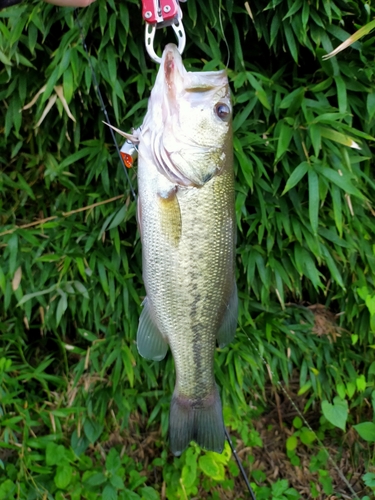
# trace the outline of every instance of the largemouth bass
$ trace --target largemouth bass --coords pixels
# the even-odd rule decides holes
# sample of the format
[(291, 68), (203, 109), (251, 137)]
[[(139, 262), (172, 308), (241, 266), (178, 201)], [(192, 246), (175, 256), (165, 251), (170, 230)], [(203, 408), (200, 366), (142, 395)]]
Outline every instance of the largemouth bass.
[(165, 357), (169, 344), (175, 361), (176, 383), (170, 409), (169, 441), (172, 452), (178, 457), (193, 439), (205, 449), (221, 452), (224, 446), (225, 434), (220, 397), (214, 376), (214, 355), (216, 344), (223, 347), (233, 339), (237, 322), (237, 294), (234, 271), (235, 263), (235, 237), (234, 186), (232, 142), (232, 111), (228, 81), (225, 71), (211, 72), (187, 72), (176, 46), (171, 43), (165, 47), (156, 81), (149, 100), (147, 113), (138, 135), (138, 185), (139, 189), (138, 216), (142, 245), (143, 276), (147, 295), (140, 318), (137, 339), (138, 352), (147, 359), (160, 360)]

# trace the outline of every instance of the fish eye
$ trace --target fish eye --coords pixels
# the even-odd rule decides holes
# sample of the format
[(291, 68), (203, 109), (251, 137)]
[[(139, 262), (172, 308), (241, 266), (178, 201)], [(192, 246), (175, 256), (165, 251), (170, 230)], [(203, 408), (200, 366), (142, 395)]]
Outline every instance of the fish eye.
[(229, 121), (231, 112), (229, 107), (227, 104), (218, 102), (215, 107), (215, 112), (218, 117), (223, 121)]

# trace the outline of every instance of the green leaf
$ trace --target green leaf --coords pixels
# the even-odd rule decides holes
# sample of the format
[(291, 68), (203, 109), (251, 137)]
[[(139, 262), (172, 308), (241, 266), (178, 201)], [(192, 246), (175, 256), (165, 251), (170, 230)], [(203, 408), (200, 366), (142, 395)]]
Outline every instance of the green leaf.
[(274, 483), (272, 485), (272, 493), (275, 498), (280, 497), (288, 488), (288, 481), (285, 479), (281, 480), (278, 480)]
[(354, 140), (353, 138), (349, 136), (337, 131), (333, 129), (327, 129), (329, 128), (319, 126), (320, 133), (322, 137), (326, 138), (335, 142), (342, 144), (351, 148), (360, 150), (361, 148)]
[(298, 51), (294, 36), (289, 22), (285, 22), (283, 26), (286, 39), (290, 52), (295, 62), (298, 64)]
[(91, 443), (95, 443), (95, 441), (99, 438), (102, 433), (103, 429), (103, 425), (102, 425), (97, 422), (96, 422), (89, 418), (86, 418), (86, 419), (83, 426), (86, 437), (88, 438)]
[(123, 479), (119, 476), (116, 474), (115, 474), (110, 477), (110, 481), (111, 485), (117, 489), (121, 489), (121, 490), (125, 488)]
[(300, 432), (299, 438), (300, 437), (302, 443), (306, 445), (310, 445), (311, 444), (317, 439), (317, 435), (312, 431), (305, 427), (303, 427)]
[(340, 113), (344, 113), (347, 112), (347, 95), (345, 82), (341, 76), (335, 76), (334, 78), (336, 83), (337, 91), (337, 96), (339, 108)]
[(9, 58), (5, 55), (3, 51), (0, 50), (0, 60), (3, 64), (7, 65), (12, 66), (12, 63)]
[(292, 128), (284, 122), (281, 124), (280, 131), (278, 141), (276, 157), (275, 161), (279, 160), (283, 154), (287, 151), (288, 148), (293, 135), (293, 128)]
[(364, 422), (353, 426), (360, 436), (360, 437), (366, 441), (371, 442), (375, 442), (375, 423), (371, 422)]
[(341, 44), (334, 50), (328, 54), (322, 57), (326, 60), (336, 55), (343, 50), (370, 32), (375, 28), (375, 20), (372, 21), (361, 28), (353, 34), (345, 41)]
[(319, 167), (315, 166), (317, 171), (339, 187), (345, 192), (352, 195), (356, 196), (361, 199), (366, 199), (363, 195), (351, 182), (348, 174), (341, 172), (341, 176), (336, 170), (328, 167)]
[(206, 475), (212, 479), (219, 481), (224, 480), (225, 476), (225, 472), (223, 464), (215, 461), (213, 452), (208, 452), (199, 458), (199, 467), (204, 473)]
[(121, 460), (119, 455), (116, 449), (112, 447), (107, 456), (105, 465), (107, 470), (114, 474), (121, 466)]
[(375, 361), (373, 361), (370, 366), (368, 370), (368, 375), (375, 375)]
[(296, 449), (298, 444), (298, 440), (296, 436), (293, 433), (293, 435), (288, 437), (286, 443), (286, 448), (288, 451), (292, 451)]
[(367, 307), (369, 311), (371, 316), (374, 316), (375, 314), (375, 295), (371, 296), (372, 295), (367, 295), (365, 299), (365, 302)]
[(57, 467), (55, 476), (54, 477), (54, 481), (56, 485), (57, 488), (61, 489), (65, 489), (70, 483), (72, 479), (73, 473), (73, 467), (69, 465), (62, 465)]
[(118, 211), (108, 228), (108, 230), (110, 230), (116, 227), (124, 221), (127, 210), (127, 206), (124, 204)]
[(348, 405), (347, 401), (337, 397), (334, 398), (334, 403), (332, 404), (327, 401), (322, 401), (322, 411), (324, 416), (330, 423), (339, 428), (345, 431), (346, 422), (348, 417)]
[(56, 285), (53, 286), (47, 289), (28, 294), (24, 295), (17, 305), (20, 306), (22, 305), (33, 298), (47, 294), (52, 292), (56, 290)]
[(73, 96), (74, 90), (74, 83), (72, 70), (69, 66), (66, 71), (63, 74), (63, 90), (64, 96), (68, 104), (71, 102)]
[(57, 445), (56, 443), (50, 442), (49, 442), (46, 447), (46, 464), (49, 466), (54, 465), (58, 465), (62, 463), (66, 457), (65, 456), (65, 447), (62, 445)]
[(189, 448), (186, 453), (186, 464), (182, 467), (181, 478), (183, 483), (186, 488), (191, 488), (194, 484), (197, 478), (197, 455), (192, 448)]
[(1, 483), (0, 488), (0, 500), (7, 500), (15, 497), (17, 488), (16, 484), (10, 479), (5, 479), (5, 481)]
[(142, 496), (142, 500), (160, 500), (160, 495), (154, 488), (147, 486), (140, 488), (140, 492)]
[(311, 141), (314, 151), (316, 158), (318, 158), (321, 148), (321, 134), (319, 125), (311, 124), (308, 129), (309, 131)]
[(293, 419), (293, 427), (296, 429), (300, 429), (302, 427), (303, 423), (301, 418), (297, 416)]
[(356, 384), (349, 381), (348, 381), (346, 385), (346, 388), (349, 399), (350, 399), (354, 396), (356, 389)]
[(269, 102), (268, 101), (267, 95), (262, 86), (260, 82), (249, 72), (246, 73), (246, 74), (250, 84), (255, 90), (255, 94), (261, 103), (266, 109), (271, 110), (271, 106)]
[(89, 299), (89, 295), (88, 291), (84, 285), (80, 282), (78, 281), (74, 281), (74, 285), (77, 291), (85, 297), (85, 298)]
[(102, 484), (106, 482), (107, 480), (106, 476), (102, 473), (96, 473), (92, 475), (86, 480), (85, 479), (85, 484), (89, 485), (90, 486), (97, 486)]
[(300, 87), (289, 93), (285, 96), (279, 105), (279, 108), (284, 109), (291, 107), (296, 102), (301, 103), (301, 101), (305, 93), (305, 88), (301, 87)]
[(18, 236), (15, 232), (14, 234), (12, 234), (7, 243), (7, 245), (9, 253), (9, 273), (12, 277), (13, 276), (15, 272), (17, 267), (18, 246)]
[(124, 493), (126, 500), (141, 500), (141, 497), (136, 493), (130, 490), (126, 489), (125, 489)]
[(309, 201), (309, 214), (311, 226), (313, 231), (314, 235), (317, 235), (318, 228), (319, 212), (319, 180), (318, 176), (314, 170), (310, 169), (308, 171)]
[(375, 112), (375, 93), (369, 93), (367, 96), (366, 108), (368, 113), (368, 119), (371, 121), (373, 119)]
[(336, 226), (339, 233), (340, 237), (342, 237), (343, 229), (342, 205), (342, 201), (340, 189), (334, 184), (331, 187), (331, 193), (333, 205), (334, 217)]
[(322, 245), (322, 251), (326, 261), (327, 266), (330, 271), (332, 277), (341, 288), (345, 289), (345, 287), (343, 279), (337, 267), (335, 262), (326, 246)]
[(271, 108), (271, 106), (268, 100), (266, 92), (261, 88), (255, 92), (256, 97), (258, 98), (261, 103), (265, 108), (270, 110)]
[(364, 392), (366, 389), (367, 385), (365, 376), (363, 374), (356, 378), (356, 385), (358, 392)]
[(68, 305), (67, 296), (62, 290), (58, 290), (61, 296), (57, 306), (56, 313), (56, 325), (60, 325), (59, 324), (63, 315), (67, 309)]
[(117, 500), (118, 497), (116, 489), (110, 484), (107, 484), (103, 490), (101, 498), (103, 499), (101, 500)]
[(291, 175), (288, 179), (285, 187), (282, 193), (282, 195), (286, 194), (286, 193), (296, 185), (297, 185), (307, 172), (309, 168), (309, 164), (305, 161), (301, 163), (300, 163), (297, 168), (293, 171)]
[[(362, 477), (363, 480), (366, 485), (367, 486), (371, 488), (375, 488), (375, 476), (374, 472), (369, 472), (365, 474)], [(368, 499), (370, 500), (370, 498)], [(362, 500), (364, 500), (363, 498)]]

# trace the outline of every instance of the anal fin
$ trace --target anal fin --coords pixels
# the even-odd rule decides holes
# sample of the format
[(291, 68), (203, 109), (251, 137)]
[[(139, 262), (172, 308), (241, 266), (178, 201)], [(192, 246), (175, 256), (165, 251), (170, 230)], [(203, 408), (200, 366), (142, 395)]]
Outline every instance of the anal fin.
[(238, 312), (238, 300), (237, 287), (235, 282), (234, 284), (232, 293), (226, 308), (226, 310), (220, 327), (217, 334), (217, 342), (220, 348), (221, 348), (233, 341), (235, 334), (237, 326)]
[(151, 309), (147, 296), (144, 302), (144, 307), (140, 316), (137, 334), (137, 346), (139, 354), (144, 358), (156, 361), (162, 360), (166, 355), (168, 348), (168, 344), (155, 323), (154, 319), (152, 318)]

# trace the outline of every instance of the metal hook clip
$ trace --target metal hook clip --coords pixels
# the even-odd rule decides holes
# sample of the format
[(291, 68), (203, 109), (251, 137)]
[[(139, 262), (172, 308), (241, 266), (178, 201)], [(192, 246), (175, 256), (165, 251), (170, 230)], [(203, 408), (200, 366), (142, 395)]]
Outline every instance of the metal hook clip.
[[(154, 39), (157, 27), (154, 23), (154, 25), (146, 24), (145, 39), (146, 50), (151, 58), (156, 62), (160, 64), (162, 60), (156, 53), (154, 49)], [(181, 21), (176, 21), (178, 22), (171, 25), (175, 33), (178, 43), (178, 50), (181, 55), (185, 47), (186, 42), (186, 38), (184, 29)]]
[(178, 50), (181, 55), (186, 45), (186, 37), (182, 21), (182, 12), (177, 0), (143, 0), (143, 6), (142, 11), (144, 20), (146, 21), (145, 38), (145, 43), (146, 49), (151, 59), (160, 64), (162, 59), (155, 53), (154, 46), (154, 41), (156, 30), (163, 27), (170, 26), (173, 28), (178, 42)]

